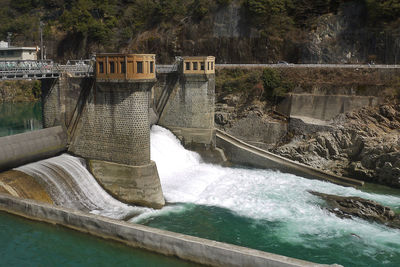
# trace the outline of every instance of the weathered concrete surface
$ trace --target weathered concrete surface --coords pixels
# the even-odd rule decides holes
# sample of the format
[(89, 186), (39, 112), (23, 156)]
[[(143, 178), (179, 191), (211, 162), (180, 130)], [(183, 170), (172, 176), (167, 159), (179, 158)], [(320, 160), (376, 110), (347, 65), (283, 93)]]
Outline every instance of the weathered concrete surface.
[(232, 163), (251, 166), (259, 168), (269, 168), (274, 169), (308, 178), (323, 180), (342, 185), (349, 186), (361, 186), (365, 183), (361, 181), (329, 174), (324, 172), (282, 157), (269, 152), (250, 145), (240, 140), (221, 131), (217, 130), (216, 140), (217, 142), (217, 146), (223, 149), (227, 157)]
[(96, 83), (96, 85), (91, 91), (81, 116), (79, 124), (76, 128), (74, 136), (69, 147), (69, 152), (85, 158), (100, 160), (135, 166), (145, 165), (150, 163), (150, 138), (149, 115), (149, 103), (150, 91), (155, 81), (150, 82), (124, 83), (109, 82)]
[(291, 117), (305, 117), (322, 120), (329, 120), (341, 113), (344, 113), (365, 107), (375, 106), (382, 103), (383, 99), (373, 96), (339, 95), (326, 95), (304, 94), (292, 94), (287, 97), (281, 105), (286, 106), (289, 110), (283, 113)]
[[(204, 144), (214, 146), (213, 137), (210, 138), (210, 132), (212, 132), (214, 127), (214, 113), (215, 91), (215, 74), (202, 75), (197, 74), (183, 75), (178, 79), (176, 79), (176, 84), (170, 84), (165, 90), (170, 90), (168, 97), (159, 119), (158, 124), (173, 131), (187, 146), (191, 143)], [(163, 94), (157, 93), (157, 95), (162, 99)]]
[(145, 206), (153, 208), (160, 208), (164, 206), (165, 202), (157, 169), (155, 162), (151, 161), (150, 164), (139, 166), (124, 165), (115, 163), (96, 160), (88, 160), (89, 164), (89, 169), (94, 176), (103, 187), (113, 196), (123, 202)]
[(67, 136), (61, 126), (49, 128), (10, 136), (0, 137), (0, 171), (9, 169), (28, 163), (40, 160), (54, 156), (66, 150), (67, 142)]
[(152, 228), (146, 226), (129, 223), (82, 212), (54, 206), (29, 200), (25, 200), (2, 194), (0, 194), (0, 210), (4, 211), (32, 219), (62, 225), (80, 231), (125, 243), (131, 246), (142, 248), (169, 256), (173, 256), (198, 263), (215, 266), (256, 266), (279, 267), (308, 267), (327, 266), (256, 250), (190, 236)]
[(172, 133), (179, 138), (185, 147), (197, 146), (204, 145), (202, 146), (213, 147), (215, 144), (215, 129), (192, 128), (180, 127), (167, 127)]
[(13, 196), (27, 199), (31, 199), (42, 202), (53, 204), (53, 202), (51, 198), (43, 186), (39, 183), (31, 176), (19, 171), (13, 170), (0, 173), (0, 193), (9, 194)]

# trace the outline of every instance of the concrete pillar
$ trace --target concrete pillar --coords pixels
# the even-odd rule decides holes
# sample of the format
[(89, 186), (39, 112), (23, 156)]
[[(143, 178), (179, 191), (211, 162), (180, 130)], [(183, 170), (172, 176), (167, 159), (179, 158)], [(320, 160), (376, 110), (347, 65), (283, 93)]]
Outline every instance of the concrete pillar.
[[(215, 76), (214, 69), (208, 71), (207, 66), (214, 67), (214, 57), (191, 57), (183, 60), (180, 69), (180, 76), (178, 82), (173, 89), (165, 106), (160, 116), (158, 124), (171, 130), (174, 134), (180, 138), (185, 145), (190, 148), (196, 148), (200, 147), (215, 148), (214, 112), (215, 92)], [(186, 70), (187, 65), (192, 70)]]
[(90, 171), (104, 188), (112, 195), (123, 202), (148, 206), (155, 208), (160, 208), (165, 204), (155, 163), (150, 160), (149, 100), (151, 89), (155, 83), (155, 79), (148, 80), (118, 80), (98, 81), (89, 95), (85, 108), (82, 112), (78, 125), (68, 150), (74, 154), (88, 159)]

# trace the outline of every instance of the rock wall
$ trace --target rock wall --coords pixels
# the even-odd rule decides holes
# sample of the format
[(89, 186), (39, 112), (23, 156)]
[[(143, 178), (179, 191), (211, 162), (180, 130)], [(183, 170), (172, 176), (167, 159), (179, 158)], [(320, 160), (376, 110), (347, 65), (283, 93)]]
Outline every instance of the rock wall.
[(377, 107), (366, 108), (340, 115), (331, 122), (323, 129), (317, 132), (312, 132), (306, 133), (301, 130), (296, 133), (296, 129), (292, 129), (293, 133), (295, 137), (287, 144), (277, 147), (272, 151), (287, 158), (340, 175), (351, 177), (358, 179), (400, 188), (400, 104), (385, 104)]

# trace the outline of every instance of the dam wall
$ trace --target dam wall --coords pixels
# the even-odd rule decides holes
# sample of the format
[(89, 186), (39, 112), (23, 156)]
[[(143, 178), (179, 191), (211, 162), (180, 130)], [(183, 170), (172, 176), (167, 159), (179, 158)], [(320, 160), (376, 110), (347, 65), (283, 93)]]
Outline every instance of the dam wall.
[(0, 139), (0, 171), (4, 171), (21, 165), (52, 157), (67, 150), (67, 136), (61, 126), (56, 127), (53, 127), (15, 135), (2, 137)]

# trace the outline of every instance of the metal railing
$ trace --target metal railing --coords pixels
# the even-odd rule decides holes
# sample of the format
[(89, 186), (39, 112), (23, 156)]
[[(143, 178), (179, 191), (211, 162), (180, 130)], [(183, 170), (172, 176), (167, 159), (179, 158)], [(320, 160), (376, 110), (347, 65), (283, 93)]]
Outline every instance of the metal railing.
[(385, 65), (379, 64), (380, 65), (371, 64), (303, 64), (283, 63), (278, 64), (216, 64), (216, 68), (349, 68), (358, 69), (362, 68), (391, 69), (396, 69), (400, 68), (400, 65)]
[(19, 79), (35, 79), (54, 78), (58, 77), (63, 73), (68, 73), (73, 76), (93, 76), (93, 65), (91, 61), (87, 60), (72, 61), (67, 63), (66, 65), (57, 64), (50, 60), (44, 61), (0, 61), (0, 80)]

